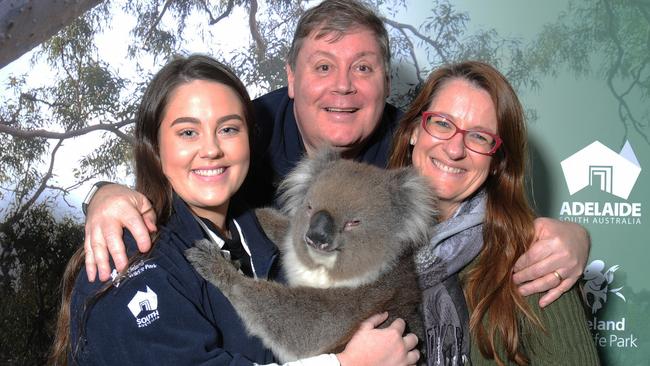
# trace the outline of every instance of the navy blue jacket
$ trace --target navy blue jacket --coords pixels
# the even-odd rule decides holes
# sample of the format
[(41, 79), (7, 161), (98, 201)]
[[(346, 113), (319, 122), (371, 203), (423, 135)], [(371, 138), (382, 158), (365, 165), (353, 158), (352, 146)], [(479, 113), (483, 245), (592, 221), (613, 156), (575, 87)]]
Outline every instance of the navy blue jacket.
[[(274, 202), (277, 185), (290, 171), (305, 154), (305, 148), (299, 132), (294, 113), (294, 101), (288, 95), (288, 87), (284, 87), (259, 97), (254, 100), (255, 117), (258, 129), (253, 142), (253, 157), (247, 180), (241, 191), (242, 197), (254, 207), (260, 207), (270, 205)], [(358, 156), (357, 160), (385, 168), (387, 163), (394, 130), (402, 112), (392, 105), (386, 102), (380, 123)]]
[[(84, 312), (85, 305), (104, 284), (97, 282), (89, 283), (84, 270), (79, 273), (73, 293), (72, 312), (71, 331), (72, 350), (79, 348), (76, 360), (78, 364), (117, 365), (250, 365), (254, 362), (263, 364), (273, 362), (272, 353), (266, 349), (258, 338), (248, 336), (242, 323), (231, 304), (217, 288), (207, 283), (193, 268), (184, 256), (184, 250), (192, 246), (195, 241), (204, 237), (204, 233), (183, 201), (176, 196), (173, 203), (174, 213), (166, 225), (159, 227), (159, 236), (149, 257), (140, 264), (133, 265), (129, 272), (129, 278), (121, 281), (118, 287), (111, 288)], [(264, 235), (254, 215), (249, 211), (231, 209), (230, 216), (240, 225), (244, 239), (249, 247), (258, 277), (266, 277), (273, 268), (278, 249)], [(133, 255), (137, 251), (134, 239), (127, 233), (124, 238), (129, 254)], [(84, 313), (87, 317), (83, 322)]]

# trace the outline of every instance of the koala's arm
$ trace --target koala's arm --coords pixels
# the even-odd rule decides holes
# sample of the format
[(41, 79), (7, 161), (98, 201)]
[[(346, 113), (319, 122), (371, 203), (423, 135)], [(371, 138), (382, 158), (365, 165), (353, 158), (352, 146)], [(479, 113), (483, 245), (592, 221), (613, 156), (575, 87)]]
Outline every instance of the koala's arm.
[(242, 275), (211, 245), (205, 242), (198, 242), (195, 247), (186, 251), (186, 256), (200, 274), (222, 291), (233, 305), (250, 333), (261, 338), (264, 343), (283, 362), (290, 361), (339, 350), (347, 343), (360, 323), (371, 315), (377, 313), (392, 294), (368, 295), (361, 289), (336, 288), (332, 289), (321, 289), (302, 287), (291, 288), (274, 282), (253, 279)]
[(282, 243), (283, 239), (288, 231), (290, 222), (288, 218), (278, 210), (270, 207), (263, 208), (259, 208), (254, 211), (263, 230), (269, 239), (278, 245)]

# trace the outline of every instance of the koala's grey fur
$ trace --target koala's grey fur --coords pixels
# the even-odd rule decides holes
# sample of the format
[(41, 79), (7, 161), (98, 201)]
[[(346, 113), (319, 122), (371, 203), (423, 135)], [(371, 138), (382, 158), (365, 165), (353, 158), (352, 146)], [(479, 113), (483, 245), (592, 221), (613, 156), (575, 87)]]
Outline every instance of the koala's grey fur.
[(321, 154), (317, 158), (303, 160), (281, 185), (283, 212), (267, 208), (256, 211), (268, 237), (279, 245), (282, 256), (282, 267), (289, 285), (245, 277), (236, 271), (209, 242), (203, 241), (185, 253), (201, 275), (220, 289), (233, 305), (250, 333), (261, 338), (279, 359), (284, 362), (342, 349), (363, 320), (376, 313), (388, 311), (391, 318), (402, 317), (410, 329), (422, 339), (422, 323), (419, 311), (421, 292), (418, 286), (411, 254), (413, 250), (428, 240), (430, 227), (435, 223), (435, 200), (426, 182), (411, 169), (387, 170), (349, 160), (333, 158), (330, 154)]

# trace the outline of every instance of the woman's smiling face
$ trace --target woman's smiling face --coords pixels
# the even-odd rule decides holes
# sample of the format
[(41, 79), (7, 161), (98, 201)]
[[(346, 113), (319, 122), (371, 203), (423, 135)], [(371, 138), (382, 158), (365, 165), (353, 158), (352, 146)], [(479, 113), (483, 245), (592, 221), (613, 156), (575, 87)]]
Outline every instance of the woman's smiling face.
[(225, 218), (230, 198), (237, 192), (245, 178), (249, 167), (250, 155), (247, 123), (242, 102), (230, 87), (216, 82), (203, 80), (194, 80), (176, 88), (169, 98), (159, 132), (159, 141), (160, 157), (163, 170), (174, 190), (188, 205), (195, 214), (212, 220), (219, 228)]
[[(411, 136), (411, 141), (414, 145), (412, 153), (412, 163), (419, 173), (427, 178), (439, 198), (441, 212), (444, 219), (451, 217), (462, 201), (478, 190), (486, 180), (489, 174), (492, 157), (473, 152), (464, 146), (463, 136), (460, 132), (448, 140), (436, 139), (423, 130), (422, 126), (419, 122)], [(449, 117), (455, 125), (462, 129), (469, 130), (479, 130), (497, 134), (497, 120), (495, 106), (488, 92), (477, 87), (464, 79), (450, 79), (439, 91), (429, 106), (427, 110), (439, 113)]]

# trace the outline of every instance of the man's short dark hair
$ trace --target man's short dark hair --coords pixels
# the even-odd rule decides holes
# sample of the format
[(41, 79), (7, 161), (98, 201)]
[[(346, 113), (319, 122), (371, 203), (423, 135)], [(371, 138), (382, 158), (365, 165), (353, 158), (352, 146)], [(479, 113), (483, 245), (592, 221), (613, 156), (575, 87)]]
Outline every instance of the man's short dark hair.
[(336, 41), (353, 29), (366, 28), (374, 33), (382, 55), (386, 74), (390, 68), (390, 50), (388, 33), (380, 17), (370, 8), (361, 2), (354, 0), (325, 0), (320, 4), (307, 10), (299, 19), (287, 59), (289, 66), (295, 71), (297, 57), (305, 38), (309, 37), (312, 32), (317, 31), (316, 40), (332, 34), (332, 41)]

